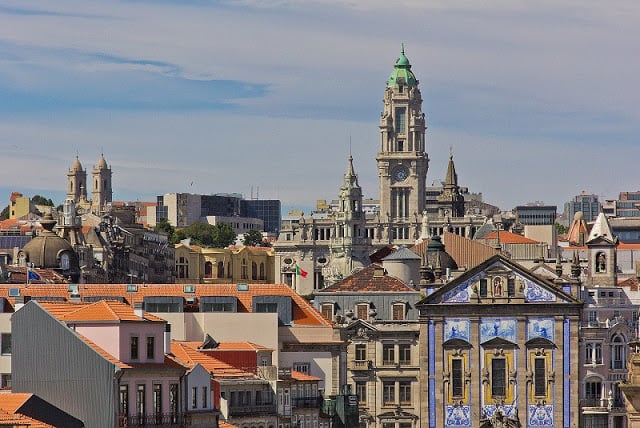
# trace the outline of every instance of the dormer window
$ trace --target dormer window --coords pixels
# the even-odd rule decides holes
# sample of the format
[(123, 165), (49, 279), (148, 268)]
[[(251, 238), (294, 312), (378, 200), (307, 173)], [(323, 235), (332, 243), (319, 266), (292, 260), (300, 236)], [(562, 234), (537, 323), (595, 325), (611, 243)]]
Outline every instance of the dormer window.
[(405, 311), (406, 305), (403, 303), (394, 303), (392, 306), (392, 320), (404, 320), (405, 318)]
[(329, 320), (332, 320), (334, 315), (334, 304), (332, 303), (323, 303), (321, 306), (321, 312), (324, 317)]
[(356, 306), (356, 317), (359, 319), (366, 320), (368, 319), (369, 305), (368, 303), (361, 303)]

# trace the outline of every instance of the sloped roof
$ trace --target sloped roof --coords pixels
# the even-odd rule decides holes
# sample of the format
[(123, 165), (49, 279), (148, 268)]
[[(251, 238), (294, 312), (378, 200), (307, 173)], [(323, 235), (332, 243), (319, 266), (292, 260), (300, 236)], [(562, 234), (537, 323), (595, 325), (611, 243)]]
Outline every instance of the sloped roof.
[(273, 349), (265, 347), (261, 345), (250, 342), (222, 342), (214, 349), (217, 351), (243, 351), (247, 350), (264, 351), (273, 351)]
[(295, 370), (291, 370), (291, 378), (297, 381), (321, 381), (322, 379), (318, 377), (306, 374)]
[[(460, 269), (464, 267), (469, 268), (476, 266), (494, 255), (499, 253), (500, 251), (490, 246), (478, 241), (474, 240), (446, 231), (442, 235), (447, 252), (453, 259)], [(425, 240), (410, 249), (417, 254), (422, 254), (427, 250), (428, 242), (430, 242)]]
[(611, 227), (607, 218), (605, 214), (601, 212), (598, 216), (590, 232), (586, 242), (588, 243), (592, 243), (600, 239), (604, 240), (610, 243), (615, 243), (616, 239), (611, 231)]
[(255, 378), (254, 374), (234, 367), (210, 355), (200, 351), (192, 345), (195, 342), (188, 342), (172, 341), (171, 346), (171, 351), (175, 356), (186, 364), (189, 368), (193, 368), (197, 364), (202, 365), (208, 372), (212, 372), (215, 377), (224, 379), (235, 378)]
[(317, 294), (337, 292), (417, 292), (399, 279), (386, 274), (378, 275), (383, 269), (379, 264), (372, 264), (330, 286), (318, 291)]
[(406, 247), (402, 246), (398, 250), (387, 256), (383, 258), (383, 261), (404, 260), (421, 260), (421, 257)]
[[(524, 237), (524, 236), (507, 231), (499, 231), (499, 239), (501, 243), (510, 244), (538, 244), (541, 242), (528, 238)], [(492, 239), (498, 239), (498, 232), (494, 231), (486, 235), (482, 238), (487, 240)]]
[[(247, 284), (246, 291), (239, 291), (237, 284), (193, 284), (194, 293), (185, 292), (184, 284), (137, 284), (137, 291), (128, 291), (128, 284), (78, 284), (78, 292), (81, 298), (90, 297), (122, 297), (131, 307), (138, 302), (143, 302), (144, 297), (159, 296), (178, 297), (229, 296), (237, 298), (237, 313), (252, 313), (253, 296), (289, 296), (292, 300), (293, 321), (298, 325), (310, 325), (331, 326), (332, 324), (327, 320), (306, 300), (285, 284)], [(8, 297), (9, 290), (13, 288), (20, 290), (20, 295), (28, 297), (51, 297), (69, 300), (70, 296), (68, 285), (64, 284), (57, 285), (53, 284), (32, 285), (27, 287), (22, 284), (0, 284), (0, 297), (5, 297), (11, 304), (15, 304), (15, 297)], [(151, 314), (145, 313), (145, 318)]]
[(126, 304), (120, 302), (105, 300), (99, 300), (99, 301), (87, 304), (61, 303), (56, 304), (43, 302), (41, 305), (61, 321), (67, 322), (72, 321), (76, 322), (81, 321), (111, 321), (115, 322), (130, 321), (138, 321), (166, 322), (165, 320), (149, 313), (144, 313), (144, 320), (135, 314), (133, 308)]

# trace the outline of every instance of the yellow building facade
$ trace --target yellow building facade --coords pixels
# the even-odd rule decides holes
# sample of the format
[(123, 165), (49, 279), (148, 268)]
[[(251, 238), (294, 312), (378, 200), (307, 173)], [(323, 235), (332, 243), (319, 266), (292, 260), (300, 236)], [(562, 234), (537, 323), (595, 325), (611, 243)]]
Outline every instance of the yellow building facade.
[(274, 272), (275, 262), (273, 249), (268, 247), (251, 247), (205, 248), (198, 246), (180, 243), (175, 246), (176, 283), (185, 283), (225, 284), (234, 283), (275, 283), (275, 276)]

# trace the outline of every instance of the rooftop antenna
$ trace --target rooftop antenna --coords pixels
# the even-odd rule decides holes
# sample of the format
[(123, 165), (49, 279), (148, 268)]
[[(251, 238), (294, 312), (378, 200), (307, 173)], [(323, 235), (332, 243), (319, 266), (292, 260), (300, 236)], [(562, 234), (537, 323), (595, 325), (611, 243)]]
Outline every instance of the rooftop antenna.
[(351, 134), (349, 137), (349, 154), (351, 157), (352, 153), (352, 145)]

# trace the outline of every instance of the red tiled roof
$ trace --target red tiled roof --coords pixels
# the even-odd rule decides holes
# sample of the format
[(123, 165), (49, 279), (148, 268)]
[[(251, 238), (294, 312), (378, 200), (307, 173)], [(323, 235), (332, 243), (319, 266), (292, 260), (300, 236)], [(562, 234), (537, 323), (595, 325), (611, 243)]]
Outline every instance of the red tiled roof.
[(380, 274), (383, 270), (382, 266), (376, 264), (372, 264), (334, 284), (319, 291), (320, 293), (329, 292), (378, 292), (382, 291), (395, 292), (415, 292), (415, 290), (399, 279), (386, 274)]
[[(52, 303), (42, 302), (41, 305), (58, 319), (65, 322), (74, 321), (143, 321), (140, 317), (135, 314), (131, 306), (117, 301), (100, 300), (89, 304), (75, 303)], [(144, 313), (144, 320), (155, 322), (166, 322), (165, 320), (149, 313)]]
[(321, 378), (306, 374), (298, 371), (292, 370), (291, 371), (291, 378), (298, 381), (319, 381), (323, 380)]
[(273, 351), (273, 349), (265, 347), (261, 345), (250, 342), (223, 342), (218, 344), (218, 346), (214, 349), (217, 351), (244, 351), (248, 350), (263, 351)]
[(14, 413), (34, 394), (28, 393), (18, 393), (2, 392), (0, 396), (0, 410), (4, 411), (8, 413)]
[[(185, 284), (137, 284), (137, 291), (128, 291), (128, 284), (78, 284), (78, 292), (81, 297), (123, 297), (128, 305), (143, 301), (144, 296), (175, 296), (179, 297), (228, 296), (237, 297), (238, 313), (248, 313), (253, 312), (252, 304), (254, 296), (290, 296), (293, 304), (293, 320), (300, 325), (314, 325), (331, 326), (332, 324), (328, 321), (306, 300), (285, 284), (248, 284), (246, 291), (238, 291), (237, 284), (194, 284), (194, 293), (185, 293), (184, 288)], [(44, 284), (37, 284), (26, 287), (22, 284), (0, 284), (0, 297), (5, 297), (13, 304), (16, 298), (8, 297), (9, 288), (19, 288), (21, 296), (34, 297), (49, 297), (69, 299), (68, 285)]]
[(234, 367), (200, 351), (193, 347), (193, 342), (188, 342), (172, 341), (171, 346), (171, 351), (177, 358), (181, 360), (190, 368), (198, 364), (202, 365), (207, 371), (212, 372), (216, 378), (255, 378), (254, 374)]
[[(507, 231), (499, 231), (499, 239), (501, 243), (512, 244), (537, 244), (540, 242), (524, 237), (524, 236)], [(482, 239), (486, 240), (493, 239), (497, 239), (498, 235), (496, 231), (494, 231), (484, 236)]]
[(221, 428), (237, 428), (237, 426), (235, 425), (233, 425), (225, 421), (220, 421), (218, 425)]
[[(67, 280), (52, 269), (31, 268), (30, 270), (38, 275), (41, 279), (34, 279), (28, 280), (31, 284), (54, 283), (59, 284), (63, 284), (67, 283)], [(16, 284), (26, 284), (27, 280), (27, 267), (11, 265), (5, 267), (7, 272), (11, 272), (10, 282)]]

